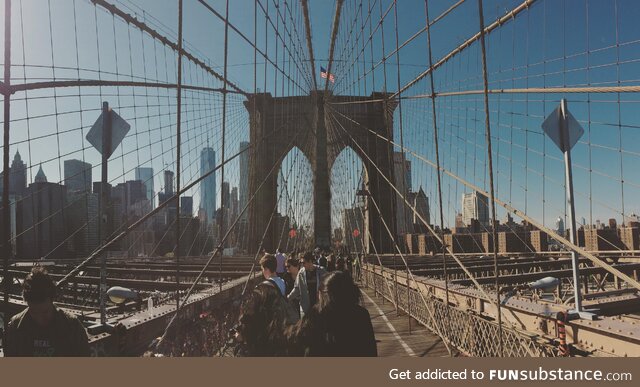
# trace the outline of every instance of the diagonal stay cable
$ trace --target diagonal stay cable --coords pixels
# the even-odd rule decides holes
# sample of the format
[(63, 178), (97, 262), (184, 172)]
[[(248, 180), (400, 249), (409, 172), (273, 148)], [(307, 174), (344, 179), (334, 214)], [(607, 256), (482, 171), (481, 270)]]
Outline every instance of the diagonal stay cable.
[[(171, 202), (192, 188), (206, 178), (213, 174), (224, 165), (232, 161), (244, 153), (259, 145), (250, 144), (249, 146), (241, 150), (235, 154), (195, 180), (177, 192), (170, 198), (150, 212), (133, 223), (121, 232), (116, 235), (100, 248), (96, 250), (88, 257), (66, 275), (62, 279), (56, 283), (56, 287), (60, 287), (74, 277), (88, 264), (96, 258), (109, 247), (126, 236), (131, 231), (160, 211), (164, 208)], [(269, 134), (265, 134), (259, 142), (266, 141)]]
[(483, 30), (478, 32), (450, 52), (415, 78), (409, 82), (390, 98), (394, 98), (405, 91), (410, 88), (436, 69), (464, 50), (472, 44), (480, 39), (481, 35), (490, 33), (504, 24), (511, 19), (513, 19), (521, 12), (528, 9), (537, 0), (525, 0), (525, 1), (492, 23)]
[[(259, 254), (262, 249), (263, 243), (266, 237), (272, 221), (274, 217), (283, 194), (286, 190), (282, 190), (280, 193), (272, 211), (268, 222), (263, 233), (260, 243), (257, 249), (254, 258), (253, 263), (249, 271), (249, 274), (254, 273)], [(241, 294), (241, 298), (245, 295), (250, 279), (251, 278), (247, 278), (243, 287), (243, 290)], [(287, 173), (288, 177), (290, 175), (294, 164), (293, 162)], [(294, 163), (298, 158), (299, 153), (294, 157)], [(285, 182), (288, 180), (284, 177)]]
[[(613, 266), (601, 260), (591, 253), (584, 249), (574, 244), (556, 232), (529, 216), (524, 212), (518, 209), (496, 197), (493, 197), (496, 203), (515, 215), (523, 219), (549, 235), (556, 240), (577, 253), (588, 259), (594, 264), (604, 269), (615, 276), (623, 280), (631, 285), (635, 288), (640, 290), (640, 283), (617, 269)], [(473, 183), (469, 182), (453, 173), (443, 167), (439, 167), (441, 171), (476, 192), (488, 198), (490, 194)], [(400, 145), (392, 141), (339, 112), (336, 113), (369, 131), (374, 135), (391, 143), (396, 147), (400, 147)], [(435, 163), (422, 156), (411, 149), (405, 148), (404, 151), (410, 154), (418, 159), (434, 168), (438, 168)], [(421, 221), (426, 224), (420, 215), (416, 213)]]
[[(414, 215), (419, 218), (424, 225), (425, 225), (438, 241), (444, 245), (446, 245), (444, 240), (441, 240), (439, 235), (407, 200), (405, 197), (395, 186), (382, 172), (372, 159), (364, 151), (359, 144), (337, 120), (334, 115), (334, 118), (338, 124), (352, 140), (355, 145), (359, 148), (376, 169), (380, 175), (406, 204), (410, 208), (414, 211)], [(451, 256), (458, 264), (486, 299), (496, 307), (492, 297), (490, 297), (478, 282), (473, 274), (468, 270), (464, 264), (453, 252), (449, 246), (447, 246), (447, 250)], [(382, 136), (379, 138), (383, 138), (387, 141), (392, 142)], [(336, 112), (344, 117), (348, 118), (337, 111)]]
[[(394, 244), (395, 247), (404, 263), (408, 273), (414, 283), (418, 283), (417, 282), (404, 256), (398, 247), (394, 237), (389, 229), (383, 216), (373, 198), (371, 197), (385, 228)], [(434, 311), (430, 306), (422, 293), (423, 292), (418, 292), (426, 308), (430, 309), (429, 318), (433, 321), (433, 325), (436, 331), (435, 333), (442, 339), (450, 354), (452, 353), (449, 347), (448, 338), (441, 332), (434, 315)], [(384, 178), (386, 178), (366, 152), (362, 148), (360, 145), (342, 125), (330, 111), (329, 114), (332, 119), (343, 129), (354, 145), (356, 145), (369, 161), (376, 168), (378, 173)]]
[[(395, 190), (398, 196), (403, 199), (406, 205), (413, 210), (415, 216), (421, 221), (440, 243), (445, 245), (444, 241), (439, 239), (439, 235), (435, 231), (418, 212), (407, 200), (404, 195), (402, 195), (395, 185), (391, 182), (388, 179), (373, 160), (366, 154), (359, 144), (340, 123), (333, 115), (334, 119), (346, 134), (350, 137), (353, 142), (361, 151), (384, 180), (389, 184), (391, 188)], [(453, 258), (486, 299), (486, 301), (490, 303), (497, 308), (497, 306), (493, 298), (489, 296), (479, 283), (475, 277), (462, 262), (453, 252), (449, 246), (446, 246), (449, 255)], [(400, 251), (400, 255), (406, 267), (408, 273), (412, 281), (417, 282), (406, 260)], [(398, 248), (394, 239), (380, 212), (381, 219), (394, 243), (397, 250)], [(509, 321), (507, 321), (508, 325), (513, 329), (518, 329)], [(427, 305), (424, 297), (421, 292), (420, 295), (426, 307)], [(529, 348), (525, 346), (525, 348), (533, 357), (533, 354)], [(443, 337), (440, 332), (436, 332), (439, 336)]]
[[(188, 301), (193, 292), (212, 262), (215, 256), (219, 254), (222, 250), (225, 242), (245, 212), (255, 199), (257, 195), (269, 178), (277, 168), (288, 152), (288, 147), (285, 147), (283, 152), (276, 163), (272, 167), (267, 175), (247, 202), (232, 225), (228, 229), (216, 248), (211, 254), (209, 258), (187, 292), (180, 305), (175, 311), (173, 316), (166, 327), (161, 340), (165, 338), (170, 328), (173, 324), (175, 320)], [(301, 132), (299, 132), (290, 140), (289, 147), (293, 144)]]

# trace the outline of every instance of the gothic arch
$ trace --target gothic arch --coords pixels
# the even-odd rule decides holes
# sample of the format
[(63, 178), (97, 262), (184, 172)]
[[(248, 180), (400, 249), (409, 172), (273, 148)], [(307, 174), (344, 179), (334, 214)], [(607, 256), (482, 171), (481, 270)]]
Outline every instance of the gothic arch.
[[(272, 168), (280, 168), (281, 159), (296, 145), (309, 160), (314, 177), (314, 227), (315, 245), (329, 248), (331, 240), (331, 194), (329, 185), (330, 171), (338, 154), (347, 146), (351, 147), (362, 160), (369, 177), (369, 190), (371, 197), (378, 204), (379, 211), (370, 206), (369, 227), (376, 249), (380, 252), (393, 252), (393, 242), (383, 224), (383, 218), (389, 227), (393, 227), (393, 192), (386, 180), (393, 182), (393, 146), (386, 138), (393, 138), (393, 111), (396, 105), (395, 101), (390, 101), (387, 94), (375, 93), (368, 97), (344, 96), (325, 96), (324, 92), (313, 92), (308, 96), (273, 98), (269, 93), (253, 94), (245, 103), (250, 116), (250, 142), (256, 145), (250, 155), (250, 173), (249, 193), (256, 196), (249, 209), (249, 230), (248, 247), (251, 251), (258, 246), (266, 229), (270, 213), (277, 200), (277, 172), (268, 175)], [(273, 250), (275, 243), (272, 230), (268, 230), (263, 246), (269, 251)]]

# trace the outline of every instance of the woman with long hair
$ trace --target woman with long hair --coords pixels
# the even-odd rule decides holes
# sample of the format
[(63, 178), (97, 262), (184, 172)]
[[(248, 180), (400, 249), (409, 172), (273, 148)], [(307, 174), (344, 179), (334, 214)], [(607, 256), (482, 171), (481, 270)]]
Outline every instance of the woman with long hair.
[(320, 289), (320, 295), (319, 302), (298, 323), (287, 330), (287, 337), (289, 342), (291, 355), (318, 356), (377, 356), (377, 348), (370, 316), (367, 310), (360, 305), (361, 297), (359, 289), (348, 274), (340, 271), (335, 271), (326, 276)]

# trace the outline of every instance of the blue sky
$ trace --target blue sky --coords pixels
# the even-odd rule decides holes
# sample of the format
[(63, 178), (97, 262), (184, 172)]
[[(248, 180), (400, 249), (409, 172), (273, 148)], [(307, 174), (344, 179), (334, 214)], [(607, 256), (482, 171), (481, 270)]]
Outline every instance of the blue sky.
[[(640, 170), (634, 167), (640, 159), (640, 119), (637, 93), (547, 93), (492, 94), (490, 104), (497, 196), (550, 225), (565, 212), (561, 154), (542, 133), (541, 123), (564, 96), (586, 133), (573, 151), (578, 216), (590, 221), (612, 217), (622, 220), (622, 213), (640, 212)], [(637, 85), (640, 78), (640, 3), (632, 0), (601, 1), (593, 0), (541, 0), (487, 36), (487, 61), (490, 89)], [(100, 101), (107, 99), (132, 125), (132, 130), (110, 162), (110, 179), (116, 182), (133, 179), (133, 165), (152, 165), (159, 177), (163, 168), (175, 169), (175, 90), (94, 87), (35, 91), (15, 94), (12, 104), (12, 144), (33, 166), (41, 162), (50, 180), (59, 182), (62, 162), (65, 158), (82, 158), (94, 165), (94, 181), (99, 177), (99, 155), (82, 139), (99, 114)], [(177, 66), (174, 53), (86, 0), (13, 0), (12, 83), (66, 78), (176, 81)], [(397, 25), (391, 0), (346, 0), (333, 68), (337, 78), (334, 92), (342, 94), (369, 94), (374, 90), (398, 91), (398, 68), (395, 56), (358, 81), (358, 68), (362, 74), (382, 58), (382, 29), (378, 29), (356, 66), (352, 66), (355, 34), (347, 41), (350, 23), (355, 19), (358, 32), (371, 5), (373, 28), (387, 9), (392, 9), (382, 23), (386, 56), (396, 47), (395, 28), (400, 45), (425, 26), (425, 2), (414, 0), (397, 1)], [(438, 97), (436, 107), (442, 164), (446, 169), (488, 190), (483, 100), (481, 95)], [(183, 185), (198, 177), (199, 151), (208, 141), (221, 161), (221, 96), (185, 92), (183, 128)], [(243, 89), (252, 92), (255, 87), (277, 95), (306, 93), (306, 85), (298, 72), (291, 75), (303, 88), (285, 80), (259, 57), (255, 80), (252, 48), (232, 31), (229, 42), (229, 77)], [(188, 50), (222, 73), (224, 24), (195, 0), (184, 0), (184, 35)], [(436, 61), (479, 30), (477, 1), (467, 0), (431, 28), (432, 57)], [(483, 89), (479, 45), (477, 41), (433, 73), (436, 93)], [(430, 99), (402, 100), (404, 147), (430, 160), (435, 160)], [(116, 6), (146, 22), (175, 42), (177, 31), (177, 1), (122, 0)], [(309, 0), (317, 72), (327, 61), (334, 2), (327, 0)], [(426, 36), (424, 32), (400, 50), (400, 85), (405, 85), (428, 67)], [(227, 155), (237, 150), (239, 142), (248, 139), (247, 116), (240, 96), (229, 96)], [(232, 0), (229, 21), (253, 41), (254, 33), (254, 0)], [(414, 187), (423, 186), (434, 207), (437, 201), (434, 169), (411, 155)], [(460, 209), (460, 196), (469, 189), (447, 177), (442, 181), (446, 224), (452, 226), (454, 213)], [(484, 0), (485, 25), (521, 3), (514, 0)], [(183, 75), (185, 84), (219, 87), (220, 83), (186, 63)], [(261, 14), (258, 26), (258, 46), (275, 60), (275, 37), (270, 26), (264, 39), (265, 19)], [(456, 1), (429, 1), (429, 13), (432, 20)], [(430, 93), (428, 76), (402, 94), (408, 96)], [(237, 185), (238, 165), (232, 162), (224, 178)], [(273, 20), (278, 20), (273, 1), (261, 1)], [(207, 0), (209, 5), (224, 15), (225, 1)], [(394, 114), (395, 140), (400, 142), (399, 108)], [(337, 175), (354, 187), (353, 174), (333, 172)], [(346, 155), (336, 168), (344, 168), (354, 157)], [(352, 190), (335, 191), (343, 203)], [(285, 66), (280, 45), (278, 63)]]

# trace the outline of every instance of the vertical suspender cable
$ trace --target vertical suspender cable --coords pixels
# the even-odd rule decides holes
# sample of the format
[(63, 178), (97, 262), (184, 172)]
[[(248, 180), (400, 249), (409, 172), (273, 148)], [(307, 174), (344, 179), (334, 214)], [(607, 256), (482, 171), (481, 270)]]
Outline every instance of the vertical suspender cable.
[[(9, 210), (9, 151), (10, 133), (10, 93), (7, 92), (4, 96), (4, 120), (3, 124), (4, 128), (3, 143), (3, 179), (2, 202), (2, 228), (3, 232), (2, 239), (4, 247), (3, 260), (4, 305), (3, 312), (4, 331), (6, 336), (8, 326), (9, 312), (9, 294), (11, 283), (9, 271), (9, 259), (11, 255), (10, 208)], [(11, 80), (10, 76), (11, 64), (11, 0), (5, 0), (5, 34), (4, 67), (4, 86), (8, 88)]]
[[(224, 48), (224, 70), (223, 79), (224, 77), (223, 92), (222, 131), (222, 142), (221, 159), (224, 164), (225, 157), (225, 145), (226, 123), (227, 93), (228, 60), (228, 39), (229, 17), (229, 0), (226, 0), (225, 21)], [(223, 235), (225, 231), (224, 230), (225, 221), (224, 185), (225, 169), (223, 163), (221, 170), (221, 218), (220, 231), (219, 235)], [(222, 263), (224, 252), (224, 245), (222, 245), (219, 264), (219, 290), (222, 291)]]
[[(436, 112), (436, 104), (433, 75), (433, 71), (430, 71), (429, 76), (430, 80), (432, 109), (432, 118), (433, 124), (437, 171), (437, 183), (439, 206), (440, 228), (440, 238), (442, 242), (442, 251), (443, 273), (445, 285), (445, 299), (447, 307), (449, 306), (449, 294), (446, 255), (446, 247), (444, 241), (444, 223), (441, 179), (441, 170), (439, 152), (439, 143)], [(428, 0), (425, 0), (425, 9), (427, 32), (427, 39), (428, 51), (429, 67), (433, 69), (433, 64), (431, 42), (431, 32), (428, 8)]]
[[(181, 188), (181, 130), (181, 95), (182, 73), (182, 54), (183, 32), (183, 0), (179, 0), (178, 5), (178, 60), (176, 98), (177, 98), (176, 149), (176, 192), (179, 193)], [(176, 198), (176, 235), (175, 255), (176, 263), (176, 310), (180, 305), (180, 194)]]
[(488, 89), (488, 79), (486, 57), (483, 8), (482, 0), (478, 0), (479, 12), (479, 18), (481, 38), (480, 39), (482, 58), (484, 93), (485, 123), (489, 173), (490, 187), (491, 218), (492, 222), (493, 246), (494, 263), (495, 285), (495, 289), (497, 300), (498, 337), (499, 343), (499, 356), (503, 356), (503, 340), (500, 292), (499, 285), (498, 259), (497, 250), (498, 246), (497, 243), (498, 239), (497, 235), (495, 198), (493, 169), (492, 150), (491, 133), (489, 112)]

